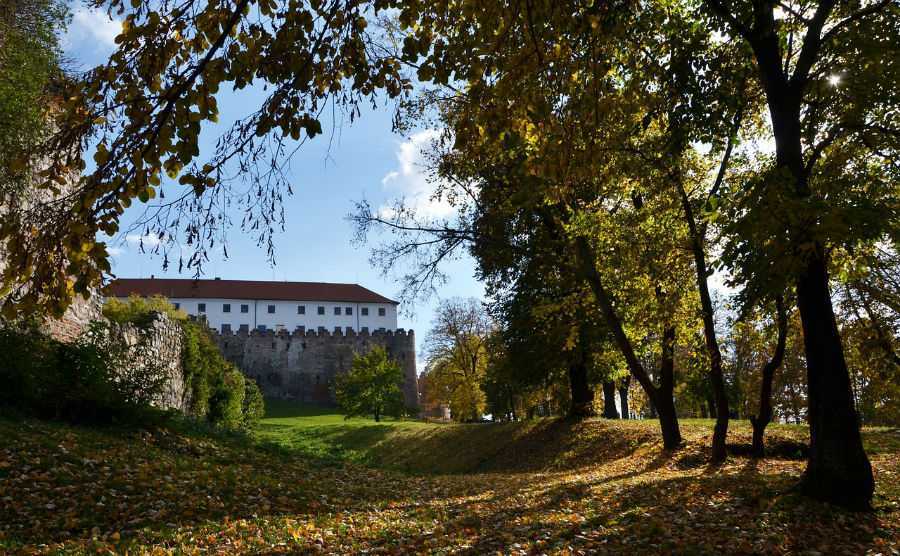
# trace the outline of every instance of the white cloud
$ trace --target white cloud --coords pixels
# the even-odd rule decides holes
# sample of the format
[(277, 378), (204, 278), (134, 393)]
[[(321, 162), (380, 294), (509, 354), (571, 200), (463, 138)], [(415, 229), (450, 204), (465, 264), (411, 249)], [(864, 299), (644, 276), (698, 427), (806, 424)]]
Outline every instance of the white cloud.
[(125, 239), (128, 244), (136, 247), (142, 243), (144, 248), (151, 248), (159, 245), (162, 241), (158, 235), (152, 233), (144, 235), (132, 234), (128, 234)]
[(107, 249), (107, 253), (111, 256), (116, 257), (123, 254), (125, 250), (123, 248), (119, 247), (110, 247)]
[(71, 23), (63, 40), (64, 48), (71, 53), (75, 53), (80, 58), (106, 57), (116, 48), (115, 39), (122, 29), (122, 24), (121, 20), (111, 18), (102, 10), (79, 7), (73, 14)]
[[(434, 199), (437, 184), (429, 180), (429, 172), (425, 155), (434, 141), (439, 139), (442, 131), (434, 129), (426, 129), (413, 134), (405, 141), (399, 143), (396, 153), (398, 168), (387, 173), (381, 180), (383, 187), (394, 196), (402, 197), (408, 206), (414, 209), (418, 215), (429, 217), (446, 217), (454, 213), (454, 207), (445, 199)], [(387, 205), (380, 208), (379, 213), (385, 217), (393, 214), (393, 209)]]

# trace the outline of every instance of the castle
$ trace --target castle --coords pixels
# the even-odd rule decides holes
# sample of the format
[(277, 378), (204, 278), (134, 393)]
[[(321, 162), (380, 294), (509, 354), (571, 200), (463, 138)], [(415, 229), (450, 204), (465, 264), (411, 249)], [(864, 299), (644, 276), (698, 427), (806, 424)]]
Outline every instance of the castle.
[(110, 283), (109, 296), (124, 299), (132, 295), (144, 296), (161, 295), (193, 317), (205, 320), (224, 357), (233, 363), (247, 376), (255, 380), (266, 397), (325, 404), (334, 402), (332, 384), (336, 374), (348, 371), (355, 355), (380, 346), (400, 365), (405, 377), (403, 387), (406, 404), (410, 407), (418, 407), (417, 382), (414, 333), (397, 327), (397, 303), (357, 284), (223, 280), (120, 279)]

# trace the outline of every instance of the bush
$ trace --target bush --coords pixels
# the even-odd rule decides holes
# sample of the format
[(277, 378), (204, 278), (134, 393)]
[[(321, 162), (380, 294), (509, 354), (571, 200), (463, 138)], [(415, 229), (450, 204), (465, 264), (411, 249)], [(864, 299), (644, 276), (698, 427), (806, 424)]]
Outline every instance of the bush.
[(251, 428), (257, 425), (263, 417), (265, 413), (265, 405), (264, 398), (256, 382), (250, 378), (244, 377), (243, 419), (244, 428)]
[(50, 338), (32, 327), (0, 329), (0, 353), (4, 353), (4, 360), (0, 367), (0, 380), (5, 385), (0, 391), (0, 403), (42, 417), (92, 423), (142, 419), (162, 393), (166, 380), (166, 369), (151, 358), (146, 344), (140, 342), (132, 347), (118, 341), (107, 323), (92, 323), (89, 331), (73, 344), (66, 344)]
[(250, 427), (257, 423), (264, 413), (264, 402), (258, 388), (255, 383), (246, 379), (242, 373), (222, 356), (216, 344), (203, 325), (191, 321), (182, 321), (183, 334), (182, 365), (186, 383), (191, 391), (191, 401), (190, 412), (195, 418), (205, 419), (212, 424), (231, 430)]
[(122, 301), (116, 298), (110, 298), (104, 303), (103, 314), (108, 320), (121, 324), (133, 324), (139, 327), (146, 327), (151, 323), (157, 313), (165, 314), (174, 320), (183, 321), (187, 320), (187, 314), (183, 311), (175, 308), (167, 298), (160, 296), (153, 296), (145, 298), (133, 295), (126, 301)]
[(244, 376), (235, 368), (229, 364), (217, 378), (213, 386), (212, 395), (209, 400), (209, 411), (207, 417), (210, 422), (225, 429), (234, 430), (242, 428), (244, 424), (243, 412), (244, 398)]

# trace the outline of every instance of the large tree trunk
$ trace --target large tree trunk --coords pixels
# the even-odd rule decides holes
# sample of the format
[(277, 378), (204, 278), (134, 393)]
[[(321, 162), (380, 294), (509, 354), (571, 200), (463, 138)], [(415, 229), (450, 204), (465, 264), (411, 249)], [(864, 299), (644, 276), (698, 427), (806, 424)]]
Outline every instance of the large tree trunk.
[[(810, 234), (813, 223), (805, 221), (790, 231), (799, 256), (805, 257), (805, 263), (796, 279), (797, 304), (802, 324), (807, 368), (808, 396), (808, 419), (810, 426), (810, 456), (801, 486), (804, 493), (812, 497), (853, 508), (868, 508), (874, 491), (874, 480), (870, 464), (863, 448), (849, 374), (833, 309), (828, 280), (827, 264), (824, 246)], [(778, 166), (788, 171), (793, 179), (796, 195), (801, 199), (811, 196), (802, 151), (798, 106), (785, 106), (770, 98), (770, 110), (776, 142), (776, 159)]]
[(824, 257), (814, 256), (797, 282), (798, 307), (802, 321), (807, 369), (810, 434), (810, 456), (801, 489), (810, 496), (854, 508), (868, 508), (874, 491), (874, 480), (870, 464), (863, 447), (847, 368), (832, 306)]
[(628, 390), (631, 378), (629, 375), (622, 379), (618, 387), (619, 398), (620, 402), (621, 414), (621, 419), (630, 419), (630, 415), (628, 401)]
[[(809, 463), (802, 484), (803, 491), (813, 497), (855, 508), (869, 507), (874, 485), (871, 467), (863, 447), (846, 363), (829, 292), (825, 250), (814, 234), (814, 227), (821, 214), (812, 207), (807, 214), (795, 214), (799, 219), (788, 222), (787, 238), (805, 261), (795, 276), (798, 306), (803, 328), (808, 381), (808, 416), (811, 442)], [(769, 109), (776, 149), (776, 167), (791, 178), (797, 200), (802, 201), (812, 196), (807, 178), (814, 160), (805, 160), (801, 119), (802, 109), (812, 70), (821, 54), (822, 32), (837, 3), (833, 0), (821, 0), (805, 23), (807, 27), (796, 61), (793, 65), (785, 63), (774, 11), (776, 3), (764, 3), (753, 10), (753, 22), (747, 26), (725, 3), (709, 1), (710, 7), (728, 22), (735, 33), (745, 39), (752, 48)], [(769, 187), (784, 187), (783, 180), (773, 178)]]
[(673, 449), (679, 446), (682, 440), (678, 423), (674, 402), (672, 396), (660, 395), (653, 402), (657, 412), (660, 423), (665, 449)]
[(772, 356), (766, 363), (762, 371), (762, 376), (760, 398), (760, 406), (758, 414), (750, 417), (753, 433), (752, 448), (751, 452), (753, 457), (764, 457), (764, 435), (766, 427), (771, 421), (773, 413), (771, 397), (774, 374), (781, 365), (784, 357), (787, 332), (787, 316), (782, 296), (778, 296), (775, 301), (776, 307), (777, 339), (775, 351)]
[(603, 384), (604, 404), (603, 417), (611, 419), (619, 419), (619, 414), (616, 408), (615, 402), (616, 392), (615, 383), (612, 381), (604, 381)]

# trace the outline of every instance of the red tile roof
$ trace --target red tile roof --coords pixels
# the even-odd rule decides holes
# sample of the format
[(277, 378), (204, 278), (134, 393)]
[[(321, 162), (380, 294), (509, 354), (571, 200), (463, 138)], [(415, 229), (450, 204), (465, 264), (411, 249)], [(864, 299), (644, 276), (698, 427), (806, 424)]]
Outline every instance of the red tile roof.
[(256, 299), (260, 300), (321, 301), (361, 302), (366, 303), (399, 303), (356, 284), (339, 284), (333, 283), (258, 281), (207, 279), (203, 280), (158, 278), (142, 279), (123, 278), (112, 281), (105, 291), (109, 297), (127, 297), (133, 294), (141, 296), (159, 295), (170, 298)]

